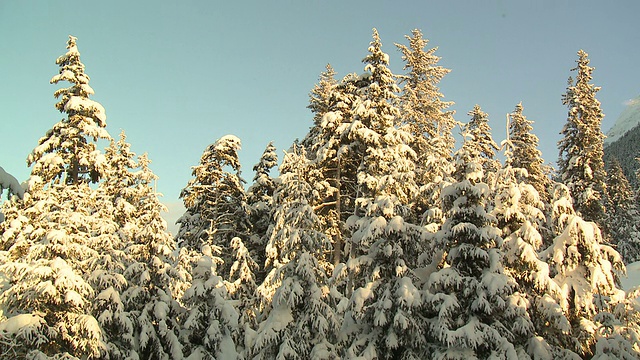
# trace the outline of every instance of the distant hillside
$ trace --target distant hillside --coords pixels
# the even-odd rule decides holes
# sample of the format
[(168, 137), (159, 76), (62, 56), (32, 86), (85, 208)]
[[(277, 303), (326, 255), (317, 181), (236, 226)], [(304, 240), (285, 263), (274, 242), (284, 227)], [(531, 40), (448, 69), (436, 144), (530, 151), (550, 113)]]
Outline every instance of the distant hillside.
[(618, 140), (628, 132), (636, 127), (640, 122), (640, 96), (627, 102), (627, 106), (617, 119), (614, 125), (610, 128), (606, 134), (605, 145), (613, 143)]
[(629, 101), (627, 107), (621, 114), (612, 127), (606, 134), (604, 153), (604, 159), (605, 163), (610, 162), (612, 158), (617, 158), (620, 163), (625, 174), (634, 187), (637, 188), (638, 182), (635, 174), (640, 165), (635, 159), (640, 156), (640, 96)]
[(628, 131), (614, 142), (607, 144), (604, 149), (604, 158), (605, 164), (608, 164), (612, 158), (617, 158), (620, 163), (625, 175), (631, 183), (634, 189), (637, 189), (638, 181), (635, 174), (640, 165), (640, 163), (635, 159), (640, 156), (640, 125), (636, 125), (634, 128)]

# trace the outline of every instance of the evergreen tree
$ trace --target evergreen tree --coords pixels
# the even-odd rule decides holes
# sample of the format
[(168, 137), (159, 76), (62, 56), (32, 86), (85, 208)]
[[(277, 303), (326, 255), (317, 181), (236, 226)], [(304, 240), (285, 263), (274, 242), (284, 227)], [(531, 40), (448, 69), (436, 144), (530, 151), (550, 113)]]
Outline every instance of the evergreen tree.
[(88, 98), (95, 93), (89, 84), (89, 76), (84, 72), (85, 66), (80, 60), (80, 56), (76, 44), (77, 37), (69, 36), (66, 54), (59, 57), (56, 62), (60, 67), (60, 73), (51, 79), (51, 83), (57, 83), (61, 81), (67, 81), (71, 83), (70, 87), (57, 90), (53, 95), (61, 100), (56, 104), (56, 108), (67, 116), (55, 125), (39, 140), (39, 144), (26, 159), (29, 166), (33, 165), (35, 170), (45, 183), (55, 180), (60, 180), (67, 184), (77, 184), (85, 182), (97, 182), (104, 167), (104, 156), (97, 150), (95, 142), (98, 139), (111, 139), (105, 128), (106, 124), (106, 117), (104, 108), (99, 103)]
[(312, 203), (327, 235), (331, 237), (333, 246), (333, 263), (337, 264), (345, 260), (345, 240), (349, 235), (349, 230), (345, 226), (346, 219), (354, 212), (357, 193), (357, 169), (365, 151), (363, 144), (354, 136), (350, 135), (354, 122), (353, 108), (359, 85), (364, 83), (364, 79), (353, 74), (349, 74), (342, 79), (331, 91), (327, 100), (329, 111), (323, 114), (316, 136), (311, 140), (311, 133), (307, 137), (311, 146), (309, 158), (314, 162), (310, 170), (314, 177), (313, 182), (318, 195)]
[(265, 149), (260, 160), (253, 168), (255, 174), (252, 185), (247, 192), (247, 200), (250, 216), (250, 222), (252, 226), (252, 234), (249, 245), (249, 250), (253, 258), (256, 260), (258, 267), (257, 281), (260, 282), (264, 277), (264, 273), (263, 269), (266, 259), (264, 251), (269, 235), (268, 233), (273, 209), (273, 196), (276, 186), (274, 179), (269, 173), (277, 164), (278, 159), (275, 146), (270, 142)]
[[(14, 322), (19, 329), (18, 334), (27, 331), (34, 331), (12, 345), (10, 351), (30, 357), (39, 356), (66, 356), (78, 358), (100, 358), (107, 350), (102, 329), (92, 313), (92, 304), (96, 294), (89, 282), (83, 275), (92, 272), (88, 259), (97, 258), (100, 253), (91, 247), (91, 239), (99, 234), (95, 225), (97, 220), (91, 215), (94, 211), (89, 196), (91, 189), (85, 184), (74, 186), (56, 185), (44, 190), (42, 184), (32, 181), (29, 192), (25, 196), (24, 210), (20, 211), (17, 221), (11, 221), (11, 227), (2, 232), (5, 252), (0, 272), (10, 281), (0, 296), (0, 308), (8, 323)], [(32, 317), (29, 323), (15, 322), (28, 316)], [(21, 327), (33, 325), (34, 320), (38, 325), (27, 330)], [(35, 171), (31, 177), (38, 176)]]
[(638, 214), (635, 202), (635, 195), (618, 161), (614, 159), (608, 168), (606, 181), (608, 206), (607, 222), (611, 237), (612, 243), (617, 246), (618, 250), (626, 264), (640, 260), (640, 229), (638, 229)]
[(251, 255), (251, 253), (239, 237), (234, 237), (231, 242), (232, 251), (234, 261), (231, 267), (229, 280), (226, 283), (230, 298), (239, 314), (238, 330), (233, 333), (233, 338), (238, 347), (239, 356), (245, 356), (250, 353), (251, 349), (245, 346), (247, 343), (247, 339), (251, 338), (255, 332), (260, 311), (261, 299), (258, 293), (258, 279), (256, 274), (259, 269), (258, 265)]
[(250, 232), (250, 226), (245, 193), (243, 185), (244, 181), (240, 176), (240, 163), (238, 159), (238, 151), (242, 145), (236, 136), (228, 135), (221, 138), (206, 148), (198, 166), (193, 167), (193, 177), (181, 193), (187, 211), (178, 221), (180, 227), (177, 237), (179, 245), (198, 252), (202, 245), (214, 245), (220, 247), (224, 262), (218, 270), (218, 274), (224, 278), (228, 277), (230, 267), (233, 262), (230, 256), (231, 240), (235, 237), (247, 238)]
[(640, 297), (640, 288), (637, 287), (626, 292), (620, 290), (611, 300), (609, 311), (598, 314), (596, 320), (601, 324), (593, 358), (594, 360), (619, 359), (631, 360), (640, 358), (640, 304), (637, 302)]
[(421, 305), (413, 272), (418, 256), (421, 252), (422, 228), (405, 222), (403, 218), (409, 214), (409, 204), (414, 198), (417, 189), (413, 175), (415, 154), (407, 144), (411, 142), (411, 134), (393, 127), (400, 112), (394, 105), (399, 89), (389, 68), (388, 55), (382, 52), (380, 39), (375, 28), (369, 49), (369, 53), (364, 59), (365, 73), (352, 106), (353, 119), (348, 134), (364, 148), (357, 172), (357, 195), (354, 212), (347, 220), (347, 225), (351, 232), (349, 243), (349, 258), (342, 270), (348, 273), (346, 293), (350, 300), (343, 326), (344, 330), (341, 341), (345, 348), (343, 356), (350, 358), (359, 356), (385, 358), (417, 356), (415, 351), (424, 340), (421, 326), (411, 313)]
[(479, 154), (478, 161), (482, 167), (485, 178), (484, 181), (491, 186), (496, 173), (500, 169), (500, 164), (496, 157), (496, 153), (498, 146), (493, 139), (491, 133), (491, 129), (488, 123), (488, 114), (482, 111), (480, 105), (475, 105), (472, 111), (467, 114), (472, 118), (464, 127), (464, 130), (474, 139), (467, 144), (476, 147)]
[(399, 78), (403, 85), (399, 101), (400, 115), (398, 119), (399, 125), (413, 136), (413, 141), (409, 144), (417, 155), (416, 162), (416, 182), (421, 190), (416, 200), (415, 209), (417, 216), (422, 216), (425, 211), (436, 206), (437, 195), (432, 196), (434, 185), (449, 175), (452, 169), (450, 165), (455, 141), (451, 132), (457, 123), (453, 118), (453, 111), (447, 109), (454, 103), (441, 100), (444, 96), (438, 88), (438, 84), (450, 70), (438, 65), (439, 57), (434, 54), (437, 48), (425, 49), (428, 43), (419, 30), (414, 29), (411, 37), (406, 36), (410, 46), (396, 44), (402, 53), (407, 73)]
[(601, 123), (604, 116), (600, 108), (600, 103), (596, 98), (596, 94), (601, 88), (591, 84), (593, 68), (589, 66), (589, 60), (586, 52), (581, 49), (578, 53), (577, 67), (571, 70), (577, 72), (575, 81), (570, 78), (566, 92), (563, 96), (562, 101), (568, 108), (568, 117), (561, 133), (563, 137), (558, 143), (559, 149), (558, 172), (562, 183), (568, 187), (574, 202), (574, 208), (578, 215), (587, 221), (594, 221), (607, 233), (605, 225), (605, 210), (603, 202), (606, 194), (606, 188), (605, 184), (606, 174), (603, 161), (603, 144), (604, 136), (601, 130)]
[[(102, 106), (88, 97), (93, 94), (76, 45), (76, 38), (70, 36), (67, 45), (68, 52), (55, 61), (60, 67), (60, 73), (52, 78), (52, 84), (67, 80), (72, 86), (57, 90), (54, 94), (60, 100), (55, 107), (68, 116), (50, 129), (27, 158), (28, 165), (33, 165), (24, 202), (10, 213), (10, 221), (2, 229), (2, 263), (0, 271), (10, 281), (0, 296), (0, 308), (7, 319), (4, 326), (10, 323), (18, 327), (16, 340), (25, 335), (22, 341), (15, 342), (8, 351), (32, 357), (101, 358), (112, 348), (111, 338), (104, 332), (95, 316), (93, 304), (101, 302), (102, 288), (92, 288), (98, 275), (105, 282), (117, 276), (113, 267), (104, 267), (104, 260), (114, 255), (113, 244), (117, 247), (116, 225), (111, 218), (101, 216), (114, 210), (102, 193), (89, 186), (105, 175), (108, 164), (96, 144), (97, 139), (111, 139), (106, 130), (106, 117)], [(18, 321), (30, 318), (29, 322)]]
[(305, 138), (300, 144), (308, 150), (307, 154), (311, 159), (315, 159), (318, 146), (322, 143), (318, 141), (322, 131), (322, 124), (324, 115), (333, 110), (335, 98), (332, 93), (337, 85), (335, 77), (336, 73), (331, 64), (326, 64), (326, 71), (321, 73), (319, 79), (319, 83), (314, 86), (309, 95), (309, 104), (307, 107), (313, 112), (313, 125)]
[(455, 182), (443, 190), (443, 206), (446, 216), (446, 220), (436, 239), (436, 246), (444, 251), (444, 266), (432, 273), (426, 285), (425, 300), (429, 343), (425, 350), (430, 357), (439, 359), (492, 358), (515, 359), (523, 352), (524, 340), (529, 338), (532, 326), (520, 295), (514, 292), (517, 283), (503, 270), (500, 232), (494, 225), (494, 218), (487, 213), (489, 186), (483, 182), (482, 147), (473, 142), (482, 142), (482, 138), (464, 133), (466, 141), (456, 155)]
[(294, 148), (293, 152), (286, 155), (282, 166), (284, 171), (280, 177), (281, 182), (275, 195), (276, 205), (274, 216), (275, 224), (267, 249), (273, 266), (263, 290), (271, 289), (266, 295), (270, 302), (270, 306), (258, 327), (254, 347), (254, 359), (332, 359), (338, 357), (334, 346), (339, 328), (339, 319), (336, 315), (327, 283), (326, 269), (331, 267), (324, 259), (324, 253), (331, 246), (328, 238), (322, 231), (319, 220), (309, 203), (313, 189), (306, 179), (308, 164), (303, 150)]
[(619, 297), (618, 278), (624, 266), (618, 253), (610, 247), (604, 244), (599, 229), (595, 223), (587, 222), (575, 213), (568, 188), (562, 184), (556, 184), (553, 193), (553, 201), (552, 224), (556, 235), (551, 245), (539, 255), (550, 265), (550, 275), (562, 290), (561, 308), (570, 325), (570, 330), (549, 338), (553, 345), (587, 358), (592, 357), (598, 336), (597, 332), (599, 325), (595, 316), (609, 311), (609, 298)]
[(534, 187), (538, 193), (541, 201), (545, 204), (549, 202), (549, 193), (550, 179), (542, 158), (541, 151), (538, 149), (539, 141), (538, 137), (532, 133), (532, 127), (533, 121), (527, 119), (523, 112), (523, 107), (520, 102), (515, 108), (514, 112), (509, 114), (509, 140), (512, 147), (512, 154), (507, 160), (507, 164), (516, 169), (520, 168), (526, 170), (526, 182)]
[(541, 232), (545, 224), (545, 207), (534, 186), (528, 183), (529, 176), (525, 168), (512, 167), (517, 147), (508, 140), (505, 144), (506, 165), (496, 174), (495, 207), (492, 211), (503, 238), (501, 249), (504, 254), (502, 261), (505, 273), (512, 277), (517, 283), (517, 290), (523, 298), (534, 331), (530, 333), (526, 351), (535, 358), (553, 359), (559, 349), (551, 347), (549, 340), (569, 331), (570, 326), (560, 307), (562, 292), (559, 286), (551, 279), (549, 265), (540, 259), (538, 254), (544, 244)]
[(193, 271), (193, 278), (191, 286), (185, 293), (183, 301), (189, 309), (184, 326), (188, 333), (187, 351), (190, 355), (189, 359), (215, 359), (238, 358), (238, 354), (233, 337), (238, 331), (238, 314), (230, 299), (225, 282), (220, 276), (216, 275), (216, 267), (223, 262), (216, 252), (220, 249), (204, 245), (202, 251), (202, 255)]
[(131, 260), (123, 274), (129, 284), (122, 296), (126, 311), (130, 312), (134, 322), (135, 349), (140, 358), (151, 359), (182, 359), (182, 348), (178, 337), (179, 325), (178, 320), (183, 310), (173, 296), (172, 286), (178, 279), (178, 273), (174, 267), (175, 259), (173, 254), (176, 248), (175, 241), (167, 231), (167, 225), (160, 213), (167, 210), (159, 201), (158, 195), (154, 190), (153, 184), (157, 178), (148, 166), (150, 162), (145, 153), (138, 158), (139, 170), (136, 174), (136, 181), (134, 185), (138, 195), (138, 201), (132, 204), (136, 209), (132, 216), (137, 222), (130, 224), (135, 228), (132, 232), (131, 239), (125, 250)]

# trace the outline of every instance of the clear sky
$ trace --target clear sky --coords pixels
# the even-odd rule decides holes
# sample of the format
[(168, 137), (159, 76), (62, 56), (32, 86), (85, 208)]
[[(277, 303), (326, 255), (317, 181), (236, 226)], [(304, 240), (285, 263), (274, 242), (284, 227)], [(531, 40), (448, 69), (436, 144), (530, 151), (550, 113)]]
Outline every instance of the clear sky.
[(25, 159), (42, 135), (63, 116), (54, 109), (53, 92), (59, 87), (48, 82), (59, 71), (54, 59), (65, 53), (68, 34), (78, 37), (78, 47), (96, 95), (92, 98), (106, 107), (108, 130), (115, 138), (123, 128), (135, 153), (148, 152), (164, 201), (173, 211), (172, 218), (180, 214), (178, 194), (191, 177), (190, 167), (197, 164), (204, 148), (222, 135), (233, 134), (242, 139), (243, 176), (249, 183), (253, 177), (252, 166), (257, 162), (266, 144), (273, 139), (281, 154), (296, 138), (303, 138), (313, 122), (307, 106), (308, 94), (327, 63), (331, 63), (341, 77), (350, 72), (363, 72), (362, 58), (366, 55), (373, 27), (377, 27), (394, 72), (401, 72), (403, 64), (394, 43), (406, 43), (404, 35), (419, 27), (441, 58), (440, 64), (453, 71), (439, 84), (446, 100), (455, 101), (456, 120), (468, 122), (467, 113), (478, 103), (490, 116), (494, 139), (499, 142), (505, 138), (505, 116), (522, 100), (525, 114), (534, 124), (546, 162), (556, 162), (558, 155), (556, 144), (568, 110), (560, 102), (580, 48), (588, 51), (594, 71), (594, 83), (603, 89), (597, 94), (606, 115), (602, 129), (609, 130), (629, 99), (640, 95), (640, 22), (640, 1), (547, 0), (543, 1), (474, 0), (464, 1), (163, 1), (39, 1), (0, 1), (0, 166), (23, 182), (28, 176)]

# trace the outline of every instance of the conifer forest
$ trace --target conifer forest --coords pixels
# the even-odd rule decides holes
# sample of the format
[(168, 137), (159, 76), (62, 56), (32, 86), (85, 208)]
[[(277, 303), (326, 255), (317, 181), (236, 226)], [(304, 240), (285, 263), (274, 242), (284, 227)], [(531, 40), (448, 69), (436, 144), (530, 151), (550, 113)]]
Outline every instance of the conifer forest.
[[(56, 63), (60, 71), (51, 78), (62, 119), (46, 130), (27, 159), (32, 174), (21, 187), (0, 171), (5, 198), (0, 213), (0, 359), (109, 359), (177, 359), (640, 359), (640, 289), (621, 289), (626, 264), (640, 260), (640, 232), (636, 193), (617, 163), (603, 163), (602, 114), (587, 52), (580, 50), (574, 64), (567, 64), (567, 91), (557, 97), (567, 108), (567, 120), (559, 137), (557, 167), (545, 164), (524, 104), (509, 104), (507, 140), (493, 140), (488, 116), (478, 104), (466, 114), (454, 114), (438, 85), (450, 70), (439, 65), (439, 58), (418, 29), (399, 41), (396, 60), (384, 53), (378, 32), (374, 28), (370, 44), (363, 44), (363, 68), (340, 78), (329, 64), (309, 93), (309, 130), (286, 149), (277, 149), (265, 138), (266, 150), (253, 168), (255, 176), (247, 183), (240, 175), (240, 138), (226, 134), (205, 148), (198, 164), (179, 164), (193, 173), (180, 195), (186, 208), (175, 235), (168, 232), (148, 155), (133, 153), (123, 130), (116, 138), (108, 131), (105, 108), (97, 102), (73, 35)], [(391, 73), (390, 60), (404, 63), (402, 74)]]

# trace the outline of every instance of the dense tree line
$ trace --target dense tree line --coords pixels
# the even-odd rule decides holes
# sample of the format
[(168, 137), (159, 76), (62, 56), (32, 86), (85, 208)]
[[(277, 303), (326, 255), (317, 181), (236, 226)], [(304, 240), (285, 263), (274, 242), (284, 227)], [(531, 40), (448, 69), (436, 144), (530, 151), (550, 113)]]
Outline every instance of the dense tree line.
[[(250, 185), (242, 177), (238, 156), (242, 141), (229, 134), (208, 145), (181, 194), (186, 210), (175, 238), (168, 233), (147, 155), (133, 154), (123, 132), (117, 141), (107, 132), (105, 109), (95, 100), (73, 36), (69, 38), (66, 54), (57, 59), (60, 70), (51, 83), (68, 82), (70, 86), (56, 90), (57, 108), (65, 117), (48, 130), (27, 159), (32, 171), (23, 195), (10, 197), (1, 207), (6, 219), (0, 223), (0, 354), (2, 358), (67, 359), (635, 359), (640, 356), (640, 317), (636, 291), (621, 291), (619, 279), (625, 272), (624, 263), (640, 259), (635, 192), (616, 163), (605, 171), (600, 124), (602, 116), (586, 52), (579, 51), (575, 79), (570, 80), (562, 100), (569, 110), (560, 142), (557, 175), (544, 164), (532, 126), (519, 103), (510, 115), (508, 139), (499, 144), (492, 138), (488, 115), (476, 104), (464, 124), (457, 120), (437, 85), (449, 71), (438, 64), (439, 58), (418, 29), (407, 37), (408, 45), (396, 44), (405, 63), (404, 74), (393, 74), (375, 28), (361, 74), (351, 73), (339, 80), (329, 64), (310, 94), (311, 126), (309, 132), (285, 152), (279, 169), (275, 146), (267, 144)], [(461, 128), (462, 143), (457, 145), (452, 132)]]

